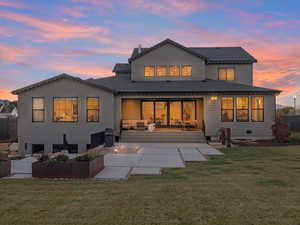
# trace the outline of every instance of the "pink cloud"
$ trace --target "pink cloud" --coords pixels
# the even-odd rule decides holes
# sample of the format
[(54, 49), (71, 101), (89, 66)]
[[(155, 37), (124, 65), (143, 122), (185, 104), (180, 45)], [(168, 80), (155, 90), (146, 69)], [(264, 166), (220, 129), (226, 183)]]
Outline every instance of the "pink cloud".
[(300, 25), (300, 20), (282, 20), (280, 21), (272, 21), (264, 24), (265, 26), (270, 27), (281, 28), (279, 27), (284, 28), (290, 28), (294, 27), (298, 25)]
[(113, 8), (113, 6), (112, 1), (108, 0), (72, 0), (72, 2), (79, 3), (86, 3), (99, 6), (107, 8)]
[(24, 4), (18, 3), (12, 0), (7, 1), (1, 0), (0, 3), (0, 8), (2, 5), (2, 7), (17, 8), (27, 8)]
[(104, 43), (109, 43), (112, 41), (106, 36), (110, 32), (106, 28), (95, 26), (82, 25), (61, 23), (62, 22), (55, 22), (38, 19), (33, 17), (11, 12), (5, 11), (0, 11), (0, 17), (20, 23), (24, 24), (31, 27), (35, 28), (38, 35), (43, 38), (50, 41), (64, 40), (77, 39), (84, 38), (97, 40)]
[(38, 54), (38, 50), (31, 48), (23, 47), (21, 48), (4, 45), (0, 44), (0, 60), (5, 62), (8, 63), (23, 63), (27, 61), (26, 57), (32, 56)]
[(16, 96), (12, 94), (11, 93), (9, 90), (2, 88), (0, 88), (0, 99), (15, 100), (17, 100), (17, 96)]
[[(144, 9), (142, 10), (156, 15), (165, 16), (173, 16), (184, 15), (208, 8), (212, 6), (212, 4), (203, 1), (195, 0), (189, 0), (185, 1), (177, 0), (166, 0), (158, 1), (136, 0), (128, 0), (130, 7), (134, 9)], [(127, 2), (123, 3), (127, 5)]]
[(87, 15), (83, 12), (86, 10), (84, 7), (78, 6), (76, 7), (63, 7), (59, 9), (62, 13), (63, 14), (65, 14), (76, 18), (80, 18), (85, 16)]
[(92, 76), (101, 77), (105, 76), (112, 75), (112, 69), (108, 67), (105, 67), (96, 65), (89, 63), (82, 63), (71, 61), (67, 62), (67, 61), (60, 62), (59, 60), (56, 61), (48, 62), (44, 65), (40, 65), (41, 67), (49, 69), (55, 71), (59, 73), (67, 73), (75, 75)]
[(62, 49), (62, 51), (61, 51), (52, 55), (59, 56), (94, 56), (102, 54), (103, 54), (124, 55), (129, 56), (131, 52), (132, 51), (127, 49), (113, 48), (102, 48), (84, 49), (73, 49), (65, 48), (67, 49)]

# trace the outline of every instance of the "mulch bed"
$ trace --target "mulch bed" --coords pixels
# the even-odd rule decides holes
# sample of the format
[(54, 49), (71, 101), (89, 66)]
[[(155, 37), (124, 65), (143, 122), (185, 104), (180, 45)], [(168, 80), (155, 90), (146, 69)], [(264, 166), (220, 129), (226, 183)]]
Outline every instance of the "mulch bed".
[(238, 146), (247, 147), (247, 146), (251, 147), (251, 146), (255, 147), (264, 146), (287, 146), (300, 145), (300, 141), (294, 141), (284, 142), (279, 142), (275, 140), (257, 140), (255, 141), (234, 141), (233, 145), (234, 144)]

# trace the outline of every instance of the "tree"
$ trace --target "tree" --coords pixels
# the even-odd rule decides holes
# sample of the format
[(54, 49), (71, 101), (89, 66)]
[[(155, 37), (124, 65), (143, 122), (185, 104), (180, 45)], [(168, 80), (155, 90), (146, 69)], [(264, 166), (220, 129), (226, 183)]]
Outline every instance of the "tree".
[(284, 108), (277, 109), (277, 113), (279, 116), (294, 115), (295, 113), (294, 108), (289, 106), (288, 107), (284, 107)]

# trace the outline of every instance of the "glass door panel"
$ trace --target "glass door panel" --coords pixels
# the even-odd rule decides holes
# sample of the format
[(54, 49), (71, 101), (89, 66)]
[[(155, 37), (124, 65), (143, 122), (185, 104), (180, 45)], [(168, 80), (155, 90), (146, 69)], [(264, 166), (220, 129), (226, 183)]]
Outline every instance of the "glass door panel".
[(195, 101), (183, 101), (183, 121), (186, 122), (194, 121), (196, 118), (195, 105)]
[(156, 125), (160, 126), (161, 125), (167, 125), (168, 123), (168, 102), (164, 101), (156, 101), (155, 104), (155, 119)]
[(142, 104), (142, 119), (144, 120), (148, 120), (149, 122), (153, 122), (154, 120), (154, 102), (152, 101), (143, 101)]
[(181, 101), (170, 101), (170, 125), (181, 125), (182, 119), (182, 106)]

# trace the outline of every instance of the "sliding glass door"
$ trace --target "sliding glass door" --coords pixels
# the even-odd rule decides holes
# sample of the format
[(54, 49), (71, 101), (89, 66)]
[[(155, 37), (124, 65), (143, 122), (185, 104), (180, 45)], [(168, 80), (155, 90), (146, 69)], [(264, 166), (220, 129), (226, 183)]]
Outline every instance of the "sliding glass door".
[(195, 122), (196, 118), (196, 100), (146, 100), (142, 102), (142, 119), (147, 120), (150, 122), (154, 122), (159, 127), (177, 127), (184, 126), (186, 122), (188, 124)]
[(142, 119), (144, 120), (148, 120), (150, 122), (154, 122), (154, 102), (152, 101), (142, 101)]
[(168, 102), (166, 101), (155, 101), (155, 122), (158, 126), (163, 125), (168, 125)]
[(170, 109), (170, 125), (181, 125), (182, 117), (182, 102), (180, 101), (170, 101), (169, 105)]

